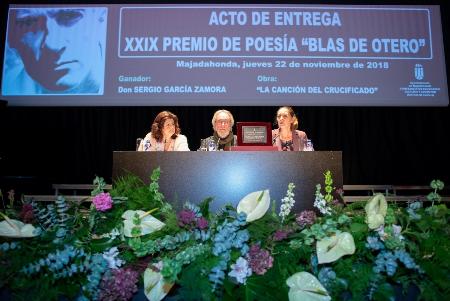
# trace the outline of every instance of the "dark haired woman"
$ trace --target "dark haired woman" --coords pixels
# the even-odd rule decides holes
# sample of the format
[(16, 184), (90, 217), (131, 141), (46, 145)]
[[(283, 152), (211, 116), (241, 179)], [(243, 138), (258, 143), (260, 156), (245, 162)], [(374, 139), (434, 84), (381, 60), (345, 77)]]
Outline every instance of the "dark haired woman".
[(157, 115), (151, 127), (151, 132), (147, 134), (139, 146), (138, 151), (189, 151), (188, 143), (186, 136), (180, 134), (181, 130), (178, 123), (178, 119), (176, 115), (168, 111), (163, 111)]

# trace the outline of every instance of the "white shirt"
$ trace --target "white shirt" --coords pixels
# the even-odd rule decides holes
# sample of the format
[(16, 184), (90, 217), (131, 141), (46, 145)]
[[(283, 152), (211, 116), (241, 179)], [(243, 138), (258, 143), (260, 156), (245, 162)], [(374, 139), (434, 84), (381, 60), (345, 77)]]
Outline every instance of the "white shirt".
[[(159, 142), (155, 140), (152, 136), (151, 132), (146, 135), (146, 136), (141, 142), (138, 151), (164, 151), (164, 142)], [(170, 150), (177, 151), (190, 151), (188, 144), (187, 137), (183, 135), (179, 134), (176, 139), (171, 139)]]

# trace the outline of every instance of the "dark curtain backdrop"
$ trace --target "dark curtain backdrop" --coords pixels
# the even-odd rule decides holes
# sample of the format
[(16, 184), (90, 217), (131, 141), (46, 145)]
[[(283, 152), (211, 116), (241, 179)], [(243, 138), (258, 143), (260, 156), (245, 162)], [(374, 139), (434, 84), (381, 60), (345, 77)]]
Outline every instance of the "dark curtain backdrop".
[[(90, 183), (95, 175), (103, 176), (110, 182), (112, 163), (112, 152), (116, 150), (134, 150), (136, 138), (145, 136), (155, 115), (163, 109), (168, 109), (179, 116), (182, 132), (187, 136), (191, 150), (196, 150), (199, 146), (200, 138), (208, 136), (212, 133), (211, 117), (218, 107), (149, 107), (81, 108), (29, 108), (7, 107), (4, 114), (2, 158), (1, 168), (3, 176), (30, 177), (41, 183)], [(431, 179), (438, 178), (448, 182), (449, 152), (448, 134), (450, 119), (448, 107), (440, 108), (351, 108), (329, 107), (294, 107), (300, 118), (300, 128), (304, 130), (313, 141), (316, 150), (343, 150), (344, 184), (427, 184)], [(273, 121), (277, 107), (225, 107), (231, 111), (237, 121)], [(182, 169), (184, 162), (179, 162)]]
[[(11, 188), (21, 189), (28, 193), (49, 192), (52, 183), (91, 183), (96, 174), (111, 182), (112, 152), (116, 150), (135, 150), (135, 139), (146, 135), (154, 118), (159, 111), (167, 109), (178, 115), (183, 133), (187, 136), (191, 150), (198, 149), (200, 139), (211, 134), (211, 118), (215, 110), (222, 107), (46, 107), (9, 107), (0, 102), (0, 188), (4, 191)], [(313, 141), (316, 150), (343, 150), (344, 184), (428, 184), (432, 179), (439, 178), (449, 184), (449, 107), (432, 108), (426, 107), (408, 108), (404, 107), (294, 107), (300, 118), (300, 126)], [(225, 107), (232, 112), (237, 121), (273, 121), (277, 107)], [(448, 4), (443, 1), (421, 1), (373, 2), (353, 1), (348, 2), (311, 1), (307, 3), (376, 4), (441, 4), (441, 9), (445, 47), (448, 61)], [(0, 33), (3, 40), (5, 33), (8, 3), (30, 3), (23, 1), (7, 1), (1, 3), (2, 13)], [(80, 1), (60, 1), (60, 3), (83, 3)], [(151, 3), (151, 1), (134, 1), (133, 3)], [(4, 46), (2, 41), (0, 45), (2, 54)], [(54, 0), (40, 3), (56, 3)], [(301, 3), (301, 1), (289, 1), (289, 3)], [(182, 169), (183, 162), (179, 162)]]

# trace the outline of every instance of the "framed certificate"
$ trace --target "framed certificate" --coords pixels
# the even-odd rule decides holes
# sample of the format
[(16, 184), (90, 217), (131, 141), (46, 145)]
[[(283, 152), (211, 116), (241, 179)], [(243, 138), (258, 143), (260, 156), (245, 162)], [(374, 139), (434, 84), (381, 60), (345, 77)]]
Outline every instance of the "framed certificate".
[(272, 130), (270, 122), (236, 122), (237, 130), (238, 146), (272, 146)]

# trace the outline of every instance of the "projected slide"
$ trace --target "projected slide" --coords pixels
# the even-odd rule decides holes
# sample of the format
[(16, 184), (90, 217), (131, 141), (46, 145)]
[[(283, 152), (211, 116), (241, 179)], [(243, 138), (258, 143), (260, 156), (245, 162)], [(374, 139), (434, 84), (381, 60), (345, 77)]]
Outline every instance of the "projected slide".
[(8, 28), (7, 48), (5, 55), (2, 91), (3, 95), (28, 95), (55, 94), (78, 95), (102, 95), (104, 84), (106, 26), (107, 8), (25, 8), (10, 10)]
[(201, 5), (170, 5), (34, 6), (28, 5), (10, 7), (3, 65), (1, 98), (8, 100), (10, 105), (100, 106), (105, 105), (131, 106), (136, 105), (234, 105), (381, 106), (444, 106), (449, 104), (439, 6), (355, 6), (229, 5), (225, 6)]

